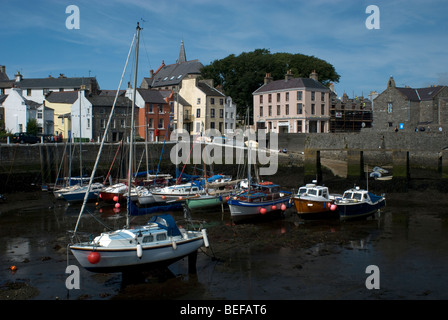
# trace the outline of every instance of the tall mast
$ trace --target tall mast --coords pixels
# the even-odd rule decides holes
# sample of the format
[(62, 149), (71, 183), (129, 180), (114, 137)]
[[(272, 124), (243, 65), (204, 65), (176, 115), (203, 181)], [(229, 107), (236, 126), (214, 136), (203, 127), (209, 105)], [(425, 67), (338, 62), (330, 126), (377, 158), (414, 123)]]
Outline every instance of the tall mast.
[(136, 97), (137, 75), (138, 66), (139, 44), (139, 36), (141, 28), (140, 29), (139, 24), (137, 21), (136, 34), (135, 60), (134, 73), (133, 94), (132, 96), (133, 102), (132, 102), (131, 121), (130, 148), (129, 157), (129, 161), (128, 168), (129, 166), (128, 175), (128, 198), (127, 213), (126, 226), (129, 227), (129, 223), (131, 194), (131, 186), (133, 170), (133, 151), (134, 133), (134, 129), (135, 125), (134, 123), (135, 107)]

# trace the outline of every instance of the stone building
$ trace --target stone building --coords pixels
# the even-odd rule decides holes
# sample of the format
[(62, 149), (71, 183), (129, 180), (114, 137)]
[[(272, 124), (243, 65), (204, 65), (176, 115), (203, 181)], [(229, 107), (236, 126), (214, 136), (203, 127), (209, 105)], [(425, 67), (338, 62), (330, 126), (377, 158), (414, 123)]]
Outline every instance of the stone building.
[(444, 86), (432, 86), (424, 88), (397, 87), (393, 78), (391, 76), (387, 84), (387, 88), (373, 100), (373, 130), (378, 131), (436, 131), (448, 129), (448, 112), (447, 107), (448, 91), (448, 87)]

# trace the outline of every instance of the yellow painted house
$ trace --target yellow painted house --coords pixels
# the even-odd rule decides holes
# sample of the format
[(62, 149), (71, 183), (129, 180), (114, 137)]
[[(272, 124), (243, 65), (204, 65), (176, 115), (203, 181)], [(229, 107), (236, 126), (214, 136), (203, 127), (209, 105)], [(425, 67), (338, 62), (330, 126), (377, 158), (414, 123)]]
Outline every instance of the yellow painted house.
[(67, 91), (57, 92), (55, 91), (46, 96), (45, 103), (45, 107), (53, 108), (54, 112), (54, 134), (57, 135), (62, 134), (64, 140), (68, 139), (70, 133), (71, 127), (71, 119), (70, 114), (73, 103), (77, 100), (78, 96), (78, 91)]

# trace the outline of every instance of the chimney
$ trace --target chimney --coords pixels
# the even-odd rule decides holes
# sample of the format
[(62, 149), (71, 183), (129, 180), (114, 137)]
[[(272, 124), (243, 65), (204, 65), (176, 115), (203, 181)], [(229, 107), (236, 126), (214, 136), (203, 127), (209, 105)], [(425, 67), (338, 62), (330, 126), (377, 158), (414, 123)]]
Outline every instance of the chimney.
[(272, 78), (270, 73), (266, 73), (266, 75), (264, 79), (264, 84), (267, 84), (273, 81), (273, 78)]
[(18, 71), (15, 76), (15, 82), (19, 82), (21, 81), (23, 77), (20, 73), (19, 71)]
[(0, 73), (6, 74), (6, 67), (4, 65), (0, 65)]
[(316, 81), (318, 81), (318, 75), (314, 69), (313, 72), (310, 74), (309, 78), (314, 79)]
[(154, 71), (152, 68), (150, 71), (150, 78), (153, 78), (154, 72)]
[(288, 70), (285, 76), (285, 81), (289, 81), (287, 80), (293, 79), (293, 75), (291, 70)]

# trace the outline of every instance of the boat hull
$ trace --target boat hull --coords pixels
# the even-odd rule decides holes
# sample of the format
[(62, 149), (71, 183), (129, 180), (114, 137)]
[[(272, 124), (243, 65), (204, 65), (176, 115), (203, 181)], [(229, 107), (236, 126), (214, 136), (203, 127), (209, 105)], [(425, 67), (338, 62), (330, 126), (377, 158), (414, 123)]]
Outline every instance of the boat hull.
[(301, 218), (306, 220), (323, 219), (329, 219), (338, 218), (338, 211), (331, 207), (332, 202), (327, 200), (315, 200), (304, 198), (297, 197), (293, 197), (292, 199), (297, 213)]
[[(281, 209), (283, 204), (285, 208), (290, 208), (290, 198), (289, 196), (280, 198), (274, 200), (254, 202), (243, 201), (235, 199), (229, 199), (228, 203), (231, 213), (231, 217), (234, 222), (239, 222), (256, 219), (276, 218), (280, 218), (284, 217), (284, 210)], [(266, 211), (260, 210), (262, 209)]]
[[(204, 238), (200, 235), (192, 239), (181, 240), (176, 242), (175, 247), (172, 243), (155, 246), (146, 246), (142, 245), (142, 252), (141, 257), (138, 256), (137, 245), (131, 247), (123, 248), (109, 248), (97, 247), (93, 248), (92, 244), (83, 244), (71, 245), (70, 248), (73, 254), (82, 267), (89, 271), (94, 272), (106, 273), (113, 272), (121, 272), (132, 269), (143, 267), (151, 267), (167, 266), (195, 252), (204, 245)], [(96, 264), (89, 263), (88, 256), (93, 251), (99, 252), (100, 260)]]
[(201, 196), (201, 197), (186, 199), (185, 204), (190, 210), (198, 210), (211, 208), (222, 205), (227, 202), (226, 201), (226, 197), (224, 196)]
[(338, 203), (338, 209), (339, 215), (341, 220), (362, 219), (368, 218), (374, 214), (379, 210), (385, 206), (385, 199), (383, 198), (374, 203), (363, 202), (353, 203), (355, 202), (347, 203)]

